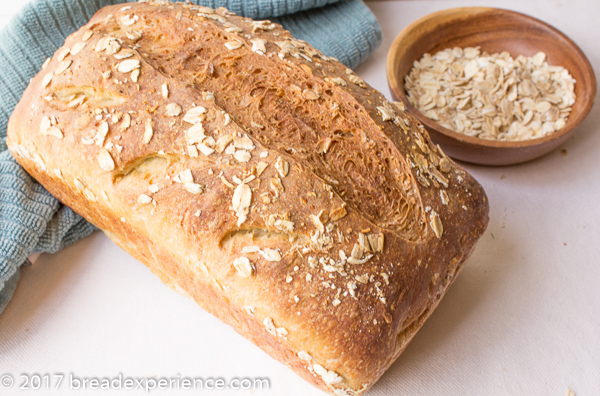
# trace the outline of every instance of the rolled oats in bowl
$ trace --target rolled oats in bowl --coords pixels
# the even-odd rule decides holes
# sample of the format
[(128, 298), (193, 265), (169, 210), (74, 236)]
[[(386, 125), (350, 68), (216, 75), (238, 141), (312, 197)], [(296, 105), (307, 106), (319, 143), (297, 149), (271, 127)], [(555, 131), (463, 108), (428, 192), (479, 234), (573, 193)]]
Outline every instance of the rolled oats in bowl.
[(508, 141), (518, 141), (544, 137), (564, 127), (575, 100), (574, 86), (575, 80), (564, 67), (548, 65), (545, 53), (540, 52), (532, 57), (519, 56), (514, 60), (508, 52), (486, 54), (477, 47), (447, 49), (432, 55), (426, 53), (420, 61), (415, 61), (412, 69), (405, 79), (405, 87), (409, 102), (425, 116), (442, 126), (466, 135), (486, 139)]

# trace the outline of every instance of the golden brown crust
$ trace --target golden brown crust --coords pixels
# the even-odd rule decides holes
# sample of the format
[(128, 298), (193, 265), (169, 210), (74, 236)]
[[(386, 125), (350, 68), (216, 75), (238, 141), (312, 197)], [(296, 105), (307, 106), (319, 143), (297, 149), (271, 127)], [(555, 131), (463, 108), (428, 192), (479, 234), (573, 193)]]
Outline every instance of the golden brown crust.
[(153, 270), (164, 282), (180, 290), (315, 385), (335, 394), (357, 394), (369, 388), (397, 357), (440, 300), (487, 225), (488, 203), (481, 185), (434, 146), (420, 125), (397, 104), (392, 104), (344, 66), (290, 36), (282, 27), (192, 5), (137, 4), (104, 7), (84, 28), (70, 36), (28, 88), (10, 120), (8, 144), (15, 158), (52, 193), (104, 231), (117, 243)]

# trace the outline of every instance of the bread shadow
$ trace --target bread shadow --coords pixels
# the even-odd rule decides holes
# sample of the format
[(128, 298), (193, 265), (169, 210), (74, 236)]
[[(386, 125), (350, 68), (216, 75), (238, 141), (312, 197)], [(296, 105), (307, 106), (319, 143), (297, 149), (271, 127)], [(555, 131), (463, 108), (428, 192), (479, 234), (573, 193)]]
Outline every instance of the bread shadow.
[[(415, 385), (426, 392), (427, 386), (416, 385), (414, 381), (422, 381), (424, 377), (422, 373), (429, 373), (426, 377), (446, 377), (442, 374), (434, 375), (431, 370), (439, 366), (439, 361), (447, 359), (446, 352), (442, 347), (450, 340), (455, 343), (461, 342), (465, 339), (456, 333), (465, 332), (465, 323), (469, 323), (469, 318), (494, 290), (503, 286), (504, 280), (512, 274), (512, 267), (518, 264), (518, 245), (508, 238), (500, 242), (493, 235), (496, 224), (487, 230), (461, 272), (436, 309), (418, 332), (402, 354), (373, 387), (369, 395), (388, 395), (390, 389), (415, 389)], [(460, 365), (464, 355), (451, 358), (454, 365)]]
[[(72, 246), (66, 248), (56, 255), (42, 254), (35, 264), (21, 267), (21, 277), (11, 300), (4, 311), (0, 316), (0, 333), (2, 337), (0, 344), (0, 356), (11, 350), (18, 345), (31, 339), (35, 338), (36, 334), (44, 331), (44, 323), (54, 312), (58, 311), (59, 304), (70, 299), (70, 288), (60, 286), (68, 281), (72, 272), (85, 261), (88, 249), (78, 244), (76, 248)], [(97, 233), (88, 238), (97, 237)], [(39, 314), (42, 309), (44, 314)]]

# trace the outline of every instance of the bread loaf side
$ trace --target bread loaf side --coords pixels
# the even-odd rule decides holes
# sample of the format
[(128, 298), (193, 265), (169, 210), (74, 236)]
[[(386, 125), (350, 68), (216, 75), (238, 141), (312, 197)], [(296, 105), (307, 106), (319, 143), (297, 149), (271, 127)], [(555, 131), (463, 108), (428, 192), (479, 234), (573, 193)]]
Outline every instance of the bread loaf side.
[(76, 33), (72, 34), (32, 81), (9, 121), (8, 146), (18, 162), (57, 198), (103, 230), (114, 241), (146, 265), (168, 285), (190, 296), (207, 310), (317, 386), (336, 395), (357, 395), (369, 388), (395, 360), (438, 303), (487, 226), (488, 204), (482, 187), (432, 143), (421, 125), (397, 103), (390, 103), (353, 72), (271, 22), (238, 17), (225, 10), (178, 4), (141, 3), (106, 7)]

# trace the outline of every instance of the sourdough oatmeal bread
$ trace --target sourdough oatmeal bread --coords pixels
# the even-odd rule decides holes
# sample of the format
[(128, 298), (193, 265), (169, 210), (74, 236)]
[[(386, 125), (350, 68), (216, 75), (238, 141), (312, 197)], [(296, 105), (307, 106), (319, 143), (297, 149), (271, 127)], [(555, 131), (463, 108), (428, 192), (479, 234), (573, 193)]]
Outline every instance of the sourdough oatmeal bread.
[(392, 104), (336, 60), (325, 56), (275, 24), (238, 17), (224, 10), (179, 4), (140, 3), (105, 7), (85, 26), (72, 35), (32, 81), (9, 121), (8, 144), (15, 158), (56, 197), (102, 229), (115, 242), (145, 264), (168, 285), (184, 293), (313, 384), (336, 395), (357, 395), (369, 388), (396, 359), (439, 302), (487, 225), (488, 204), (482, 186), (432, 144), (422, 127), (398, 103)]

